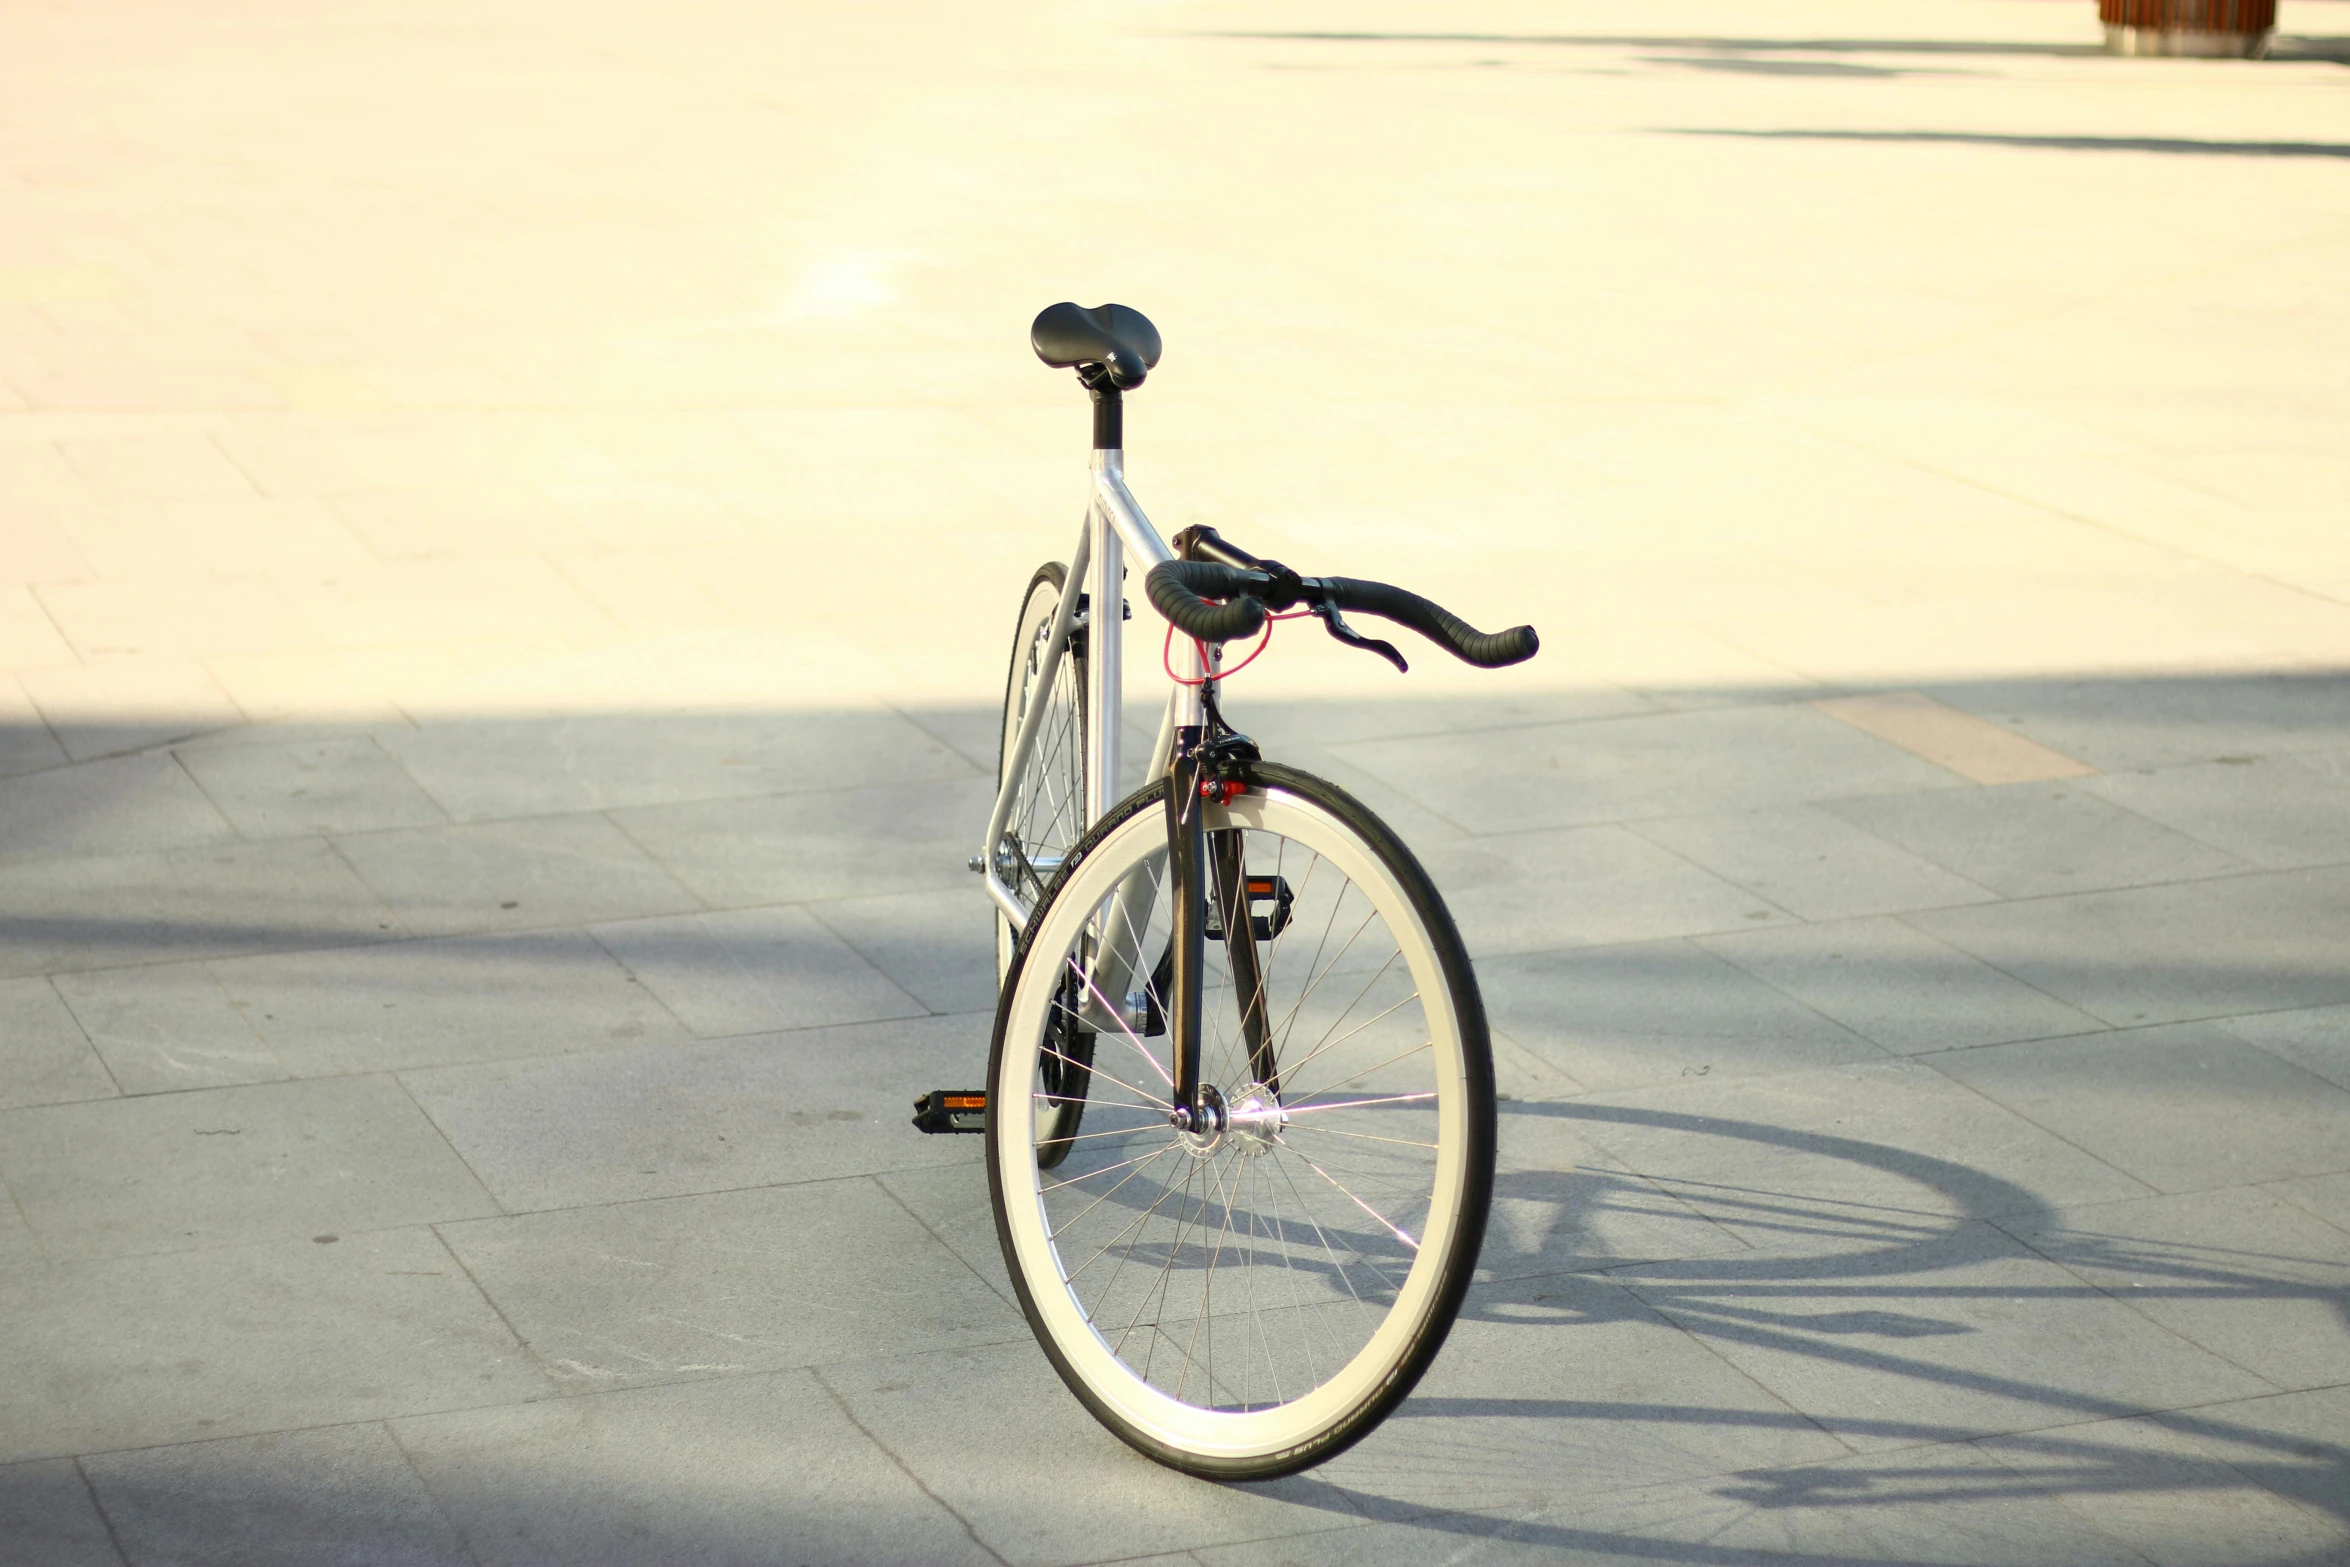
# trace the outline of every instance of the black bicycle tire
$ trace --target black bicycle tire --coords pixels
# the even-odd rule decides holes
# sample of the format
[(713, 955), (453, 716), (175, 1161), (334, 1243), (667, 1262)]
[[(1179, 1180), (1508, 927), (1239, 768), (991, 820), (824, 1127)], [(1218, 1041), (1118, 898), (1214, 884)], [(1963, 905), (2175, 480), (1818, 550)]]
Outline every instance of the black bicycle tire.
[(1241, 779), (1249, 789), (1273, 787), (1306, 799), (1330, 813), (1384, 863), (1411, 902), (1445, 978), (1462, 1041), (1468, 1099), (1467, 1176), (1450, 1255), (1444, 1259), (1432, 1306), (1410, 1345), (1374, 1391), (1314, 1436), (1280, 1453), (1244, 1459), (1214, 1459), (1170, 1447), (1135, 1429), (1101, 1401), (1073, 1369), (1039, 1315), (1006, 1221), (1003, 1161), (993, 1110), (1014, 996), (1033, 938), (1055, 896), (1086, 857), (1139, 810), (1164, 810), (1166, 782), (1145, 785), (1112, 808), (1073, 847), (1030, 918), (1001, 991), (990, 1046), (986, 1162), (999, 1244), (1024, 1316), (1056, 1372), (1095, 1418), (1128, 1445), (1163, 1465), (1203, 1478), (1225, 1481), (1272, 1479), (1335, 1457), (1373, 1431), (1414, 1388), (1446, 1341), (1474, 1275), (1489, 1212), (1498, 1133), (1490, 1036), (1471, 960), (1440, 894), (1411, 850), (1367, 807), (1336, 783), (1279, 764), (1258, 762), (1245, 765)]

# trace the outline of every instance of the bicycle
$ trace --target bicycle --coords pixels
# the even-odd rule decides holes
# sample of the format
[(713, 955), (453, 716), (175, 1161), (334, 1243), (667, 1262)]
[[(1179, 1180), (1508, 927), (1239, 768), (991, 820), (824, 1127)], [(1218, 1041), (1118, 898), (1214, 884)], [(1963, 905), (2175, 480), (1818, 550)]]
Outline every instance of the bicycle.
[[(924, 1095), (914, 1123), (927, 1132), (983, 1132), (1000, 1245), (1023, 1312), (1065, 1383), (1111, 1432), (1160, 1463), (1213, 1479), (1267, 1478), (1313, 1465), (1361, 1439), (1407, 1395), (1442, 1345), (1469, 1284), (1482, 1240), (1495, 1158), (1494, 1088), (1486, 1024), (1470, 960), (1433, 883), (1394, 833), (1338, 785), (1265, 759), (1220, 710), (1226, 644), (1271, 633), (1273, 619), (1316, 617), (1337, 640), (1409, 667), (1397, 648), (1354, 630), (1349, 610), (1406, 624), (1470, 663), (1495, 668), (1534, 656), (1531, 626), (1488, 635), (1406, 589), (1340, 577), (1306, 577), (1194, 526), (1162, 541), (1124, 484), (1123, 400), (1159, 361), (1160, 334), (1137, 310), (1061, 303), (1036, 317), (1031, 344), (1045, 365), (1074, 370), (1093, 401), (1092, 497), (1070, 563), (1041, 566), (1023, 595), (1007, 684), (996, 804), (974, 860), (996, 909), (1000, 987), (985, 1090)], [(1126, 555), (1147, 563), (1146, 596), (1169, 624), (1161, 660), (1173, 686), (1141, 789), (1116, 800)]]

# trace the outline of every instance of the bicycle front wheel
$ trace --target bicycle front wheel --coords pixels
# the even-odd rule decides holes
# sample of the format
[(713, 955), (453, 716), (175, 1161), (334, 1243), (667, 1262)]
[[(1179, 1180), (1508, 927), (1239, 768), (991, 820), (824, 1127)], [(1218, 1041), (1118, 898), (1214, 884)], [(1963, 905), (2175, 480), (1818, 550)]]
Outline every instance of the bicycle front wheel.
[[(1490, 1049), (1473, 974), (1451, 921), (1423, 870), (1381, 822), (1334, 784), (1262, 763), (1228, 806), (1207, 808), (1210, 857), (1226, 890), (1195, 911), (1171, 907), (1161, 785), (1129, 797), (1077, 845), (1029, 925), (999, 1005), (989, 1080), (988, 1162), (1002, 1248), (1026, 1316), (1067, 1385), (1114, 1433), (1158, 1461), (1205, 1477), (1260, 1478), (1302, 1469), (1357, 1441), (1407, 1394), (1441, 1346), (1474, 1270), (1489, 1199), (1495, 1147)], [(1206, 921), (1209, 936), (1202, 1008), (1202, 1080), (1222, 1107), (1218, 1125), (1190, 1132), (1173, 1126), (1165, 954), (1177, 917)], [(1090, 1100), (1082, 1133), (1063, 1133), (1056, 1114), (1065, 1038), (1088, 1036)]]

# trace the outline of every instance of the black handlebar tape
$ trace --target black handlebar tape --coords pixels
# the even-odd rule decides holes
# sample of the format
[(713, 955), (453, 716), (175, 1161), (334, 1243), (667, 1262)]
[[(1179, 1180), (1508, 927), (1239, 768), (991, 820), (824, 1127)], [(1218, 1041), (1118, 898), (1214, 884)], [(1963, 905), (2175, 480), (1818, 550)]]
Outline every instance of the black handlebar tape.
[[(1268, 610), (1251, 591), (1271, 585), (1265, 574), (1208, 562), (1168, 561), (1153, 567), (1146, 576), (1146, 594), (1153, 607), (1179, 631), (1202, 642), (1222, 642), (1253, 636), (1264, 626)], [(1210, 598), (1230, 600), (1222, 604), (1207, 602)]]
[(1410, 627), (1472, 665), (1487, 668), (1506, 667), (1532, 658), (1538, 650), (1540, 640), (1531, 625), (1521, 625), (1496, 633), (1482, 633), (1432, 601), (1390, 584), (1335, 577), (1325, 579), (1339, 608), (1373, 614)]

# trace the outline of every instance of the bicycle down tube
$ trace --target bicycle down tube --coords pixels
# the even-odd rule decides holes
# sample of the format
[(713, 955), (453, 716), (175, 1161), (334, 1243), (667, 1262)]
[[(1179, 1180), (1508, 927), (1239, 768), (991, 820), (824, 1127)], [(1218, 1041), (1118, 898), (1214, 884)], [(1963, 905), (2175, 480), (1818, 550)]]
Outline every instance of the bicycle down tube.
[[(1065, 656), (1080, 596), (1090, 597), (1089, 626), (1110, 628), (1089, 642), (1087, 706), (1089, 714), (1081, 741), (1085, 749), (1085, 791), (1079, 833), (1101, 819), (1116, 801), (1122, 707), (1121, 620), (1124, 597), (1124, 556), (1131, 551), (1145, 569), (1175, 557), (1123, 482), (1122, 451), (1112, 448), (1093, 452), (1094, 492), (1069, 566), (1069, 584), (1056, 611), (1035, 688), (1048, 691)], [(1008, 880), (1002, 847), (1023, 772), (1044, 725), (1047, 704), (1039, 700), (1024, 713), (980, 851), (986, 892), (1016, 930), (1025, 928), (1030, 909)], [(1178, 723), (1199, 721), (1185, 709), (1198, 703), (1197, 687), (1179, 687), (1171, 694), (1146, 776), (1158, 777), (1168, 766)], [(1198, 661), (1197, 647), (1186, 640), (1189, 659)]]

